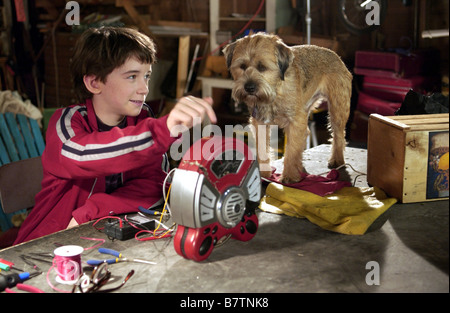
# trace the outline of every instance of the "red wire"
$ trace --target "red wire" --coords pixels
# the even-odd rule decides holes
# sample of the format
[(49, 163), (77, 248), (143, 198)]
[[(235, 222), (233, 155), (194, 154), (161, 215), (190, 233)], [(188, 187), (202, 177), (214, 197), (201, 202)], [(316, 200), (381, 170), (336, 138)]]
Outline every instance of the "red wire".
[(93, 227), (98, 230), (102, 230), (104, 228), (96, 228), (95, 225), (100, 221), (104, 219), (110, 218), (119, 219), (119, 225), (121, 229), (123, 225), (123, 222), (121, 218), (117, 216), (106, 216), (101, 218), (100, 218), (96, 221), (93, 223), (92, 227)]

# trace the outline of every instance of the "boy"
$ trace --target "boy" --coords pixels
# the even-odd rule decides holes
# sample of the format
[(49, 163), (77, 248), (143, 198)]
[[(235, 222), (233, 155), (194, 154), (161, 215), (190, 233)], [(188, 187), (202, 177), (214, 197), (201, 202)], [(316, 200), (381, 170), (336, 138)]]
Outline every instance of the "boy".
[(26, 241), (105, 216), (133, 212), (140, 206), (150, 208), (162, 204), (162, 185), (168, 168), (165, 153), (179, 135), (175, 130), (177, 125), (192, 127), (193, 121), (207, 117), (215, 124), (216, 118), (212, 106), (212, 100), (187, 97), (181, 98), (168, 115), (157, 119), (149, 117), (149, 109), (144, 102), (148, 92), (148, 83), (155, 58), (155, 48), (153, 42), (146, 36), (132, 29), (124, 28), (103, 27), (98, 29), (90, 29), (83, 33), (76, 45), (71, 65), (74, 88), (81, 104), (57, 110), (49, 122), (46, 137), (46, 148), (42, 156), (43, 172), (42, 190), (36, 197), (36, 205), (25, 220), (14, 244)]

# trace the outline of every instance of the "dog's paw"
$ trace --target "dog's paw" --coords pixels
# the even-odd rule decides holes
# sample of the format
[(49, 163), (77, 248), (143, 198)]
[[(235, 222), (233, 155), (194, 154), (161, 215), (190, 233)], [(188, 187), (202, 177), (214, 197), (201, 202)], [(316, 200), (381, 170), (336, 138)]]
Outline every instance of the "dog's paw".
[(328, 168), (330, 169), (334, 169), (344, 164), (345, 162), (343, 160), (339, 160), (331, 159), (328, 161)]
[(285, 184), (291, 184), (299, 182), (302, 180), (302, 176), (298, 172), (297, 175), (292, 174), (294, 173), (290, 173), (288, 174), (284, 173), (280, 176), (279, 181)]

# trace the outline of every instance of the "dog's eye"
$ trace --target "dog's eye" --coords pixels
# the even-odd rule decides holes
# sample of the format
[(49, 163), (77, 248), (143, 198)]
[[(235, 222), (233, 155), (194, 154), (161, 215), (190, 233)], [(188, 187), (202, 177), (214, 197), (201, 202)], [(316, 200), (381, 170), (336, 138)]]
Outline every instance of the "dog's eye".
[(245, 71), (247, 69), (247, 65), (246, 64), (242, 64), (241, 63), (240, 68)]
[(257, 68), (259, 72), (263, 72), (266, 71), (267, 68), (261, 63), (259, 63)]

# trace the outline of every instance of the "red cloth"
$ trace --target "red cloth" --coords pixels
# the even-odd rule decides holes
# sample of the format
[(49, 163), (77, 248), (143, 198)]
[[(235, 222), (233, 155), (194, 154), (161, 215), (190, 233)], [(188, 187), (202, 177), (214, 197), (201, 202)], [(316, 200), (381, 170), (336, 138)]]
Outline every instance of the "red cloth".
[(346, 181), (339, 181), (339, 172), (333, 168), (327, 175), (326, 177), (304, 173), (300, 173), (302, 178), (300, 182), (289, 184), (283, 183), (279, 181), (281, 174), (278, 174), (273, 171), (271, 177), (267, 180), (274, 182), (279, 183), (285, 186), (302, 190), (310, 192), (320, 196), (323, 196), (334, 193), (335, 191), (339, 190), (344, 187), (352, 187), (351, 183)]

